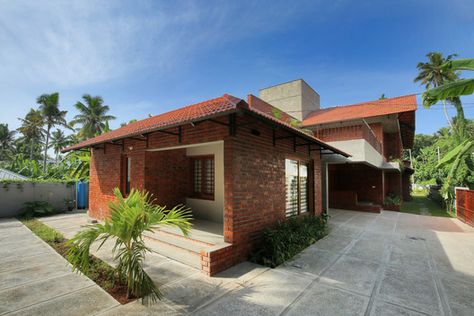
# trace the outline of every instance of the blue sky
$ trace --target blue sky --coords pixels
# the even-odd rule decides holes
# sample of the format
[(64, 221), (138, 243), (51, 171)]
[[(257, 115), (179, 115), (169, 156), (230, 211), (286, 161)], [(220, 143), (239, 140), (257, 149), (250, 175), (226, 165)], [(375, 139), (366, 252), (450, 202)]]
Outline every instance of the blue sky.
[[(139, 119), (227, 93), (244, 98), (249, 93), (258, 94), (259, 88), (303, 77), (321, 96), (321, 106), (347, 104), (376, 99), (384, 92), (387, 97), (422, 92), (423, 88), (413, 82), (417, 62), (425, 60), (425, 53), (438, 50), (445, 54), (456, 53), (463, 58), (474, 57), (474, 2), (468, 0), (366, 1), (362, 0), (308, 1), (44, 1), (0, 0), (0, 121), (15, 129), (19, 124), (18, 117), (23, 117), (31, 107), (36, 107), (35, 100), (41, 93), (59, 92), (61, 107), (69, 111), (68, 120), (72, 119), (75, 112), (73, 105), (85, 93), (102, 96), (118, 119), (110, 124), (114, 129), (122, 122), (134, 118)], [(420, 109), (417, 114), (417, 133), (432, 133), (447, 123), (439, 106), (429, 110)], [(474, 97), (465, 97), (466, 117), (474, 118)]]

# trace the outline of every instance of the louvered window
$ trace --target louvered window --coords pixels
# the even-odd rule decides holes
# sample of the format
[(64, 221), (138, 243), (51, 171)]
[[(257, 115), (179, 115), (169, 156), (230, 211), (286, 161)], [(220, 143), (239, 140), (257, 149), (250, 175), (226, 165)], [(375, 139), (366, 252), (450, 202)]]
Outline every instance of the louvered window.
[(191, 158), (192, 164), (192, 178), (193, 196), (194, 198), (209, 199), (214, 199), (215, 174), (214, 161), (214, 156), (200, 156)]
[(130, 193), (131, 187), (131, 157), (126, 156), (122, 156), (122, 169), (121, 182), (122, 194), (126, 196)]
[(285, 171), (286, 193), (286, 216), (289, 217), (308, 212), (308, 167), (301, 162), (293, 160), (285, 159)]

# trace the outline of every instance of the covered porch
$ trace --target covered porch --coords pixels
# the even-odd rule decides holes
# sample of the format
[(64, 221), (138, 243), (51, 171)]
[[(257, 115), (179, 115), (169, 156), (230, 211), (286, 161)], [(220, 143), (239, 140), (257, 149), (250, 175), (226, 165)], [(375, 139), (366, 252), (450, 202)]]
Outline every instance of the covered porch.
[(145, 155), (145, 178), (144, 185), (146, 190), (153, 194), (156, 203), (171, 208), (177, 205), (184, 205), (192, 211), (194, 232), (197, 236), (206, 238), (206, 230), (213, 236), (223, 236), (224, 202), (224, 160), (223, 156), (224, 146), (224, 141), (213, 142), (146, 150)]
[(340, 209), (344, 209), (373, 212), (380, 212), (384, 202), (384, 178), (382, 170), (372, 167), (362, 163), (330, 163), (327, 168), (328, 202), (329, 208)]

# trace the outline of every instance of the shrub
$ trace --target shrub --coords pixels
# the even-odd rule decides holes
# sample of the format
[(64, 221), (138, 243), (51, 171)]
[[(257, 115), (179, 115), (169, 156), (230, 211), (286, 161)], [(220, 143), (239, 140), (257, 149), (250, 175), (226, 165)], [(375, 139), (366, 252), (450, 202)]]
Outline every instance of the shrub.
[(20, 215), (27, 218), (42, 216), (45, 216), (57, 213), (53, 206), (48, 202), (44, 201), (33, 201), (31, 202), (26, 202), (25, 201), (24, 206), (20, 211)]
[(251, 255), (251, 260), (257, 263), (272, 267), (273, 268), (290, 259), (307, 247), (323, 237), (327, 234), (326, 217), (305, 216), (301, 217), (295, 217), (278, 223), (273, 227), (263, 230), (261, 247)]
[(399, 205), (401, 204), (401, 200), (400, 196), (392, 194), (390, 194), (386, 196), (384, 202), (385, 205)]
[(105, 220), (105, 224), (97, 223), (78, 233), (66, 243), (69, 247), (68, 252), (68, 259), (76, 271), (81, 271), (87, 275), (90, 269), (90, 248), (95, 240), (100, 242), (99, 249), (109, 238), (116, 241), (113, 249), (114, 259), (118, 262), (116, 272), (121, 280), (126, 280), (128, 298), (141, 297), (144, 303), (153, 302), (161, 298), (161, 293), (151, 279), (143, 269), (142, 264), (146, 253), (151, 251), (145, 244), (143, 237), (144, 231), (151, 231), (163, 225), (174, 226), (179, 228), (186, 236), (191, 226), (191, 214), (189, 210), (181, 205), (168, 210), (163, 207), (153, 204), (152, 196), (148, 193), (136, 190), (132, 190), (127, 198), (124, 198), (119, 189), (115, 188), (114, 193), (116, 200), (108, 205), (111, 211), (111, 217)]

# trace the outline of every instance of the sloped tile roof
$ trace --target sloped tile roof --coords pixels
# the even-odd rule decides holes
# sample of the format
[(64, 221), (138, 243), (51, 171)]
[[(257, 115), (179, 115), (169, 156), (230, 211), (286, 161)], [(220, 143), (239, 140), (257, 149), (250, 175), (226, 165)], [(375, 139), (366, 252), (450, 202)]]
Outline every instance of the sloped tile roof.
[(399, 113), (411, 111), (415, 111), (417, 108), (416, 94), (371, 101), (350, 105), (330, 107), (312, 112), (303, 120), (303, 126), (308, 126), (359, 119)]
[(261, 119), (281, 125), (292, 132), (298, 134), (302, 137), (322, 146), (327, 149), (347, 157), (351, 155), (327, 144), (315, 137), (304, 132), (288, 123), (281, 120), (268, 113), (263, 112), (259, 107), (252, 107), (243, 100), (225, 93), (223, 96), (184, 107), (149, 118), (132, 123), (117, 129), (63, 149), (62, 152), (66, 152), (117, 140), (149, 133), (155, 131), (173, 127), (228, 114), (234, 113), (240, 110), (255, 114)]
[(234, 111), (238, 103), (243, 100), (224, 93), (223, 96), (177, 109), (145, 119), (131, 123), (119, 128), (87, 140), (75, 145), (66, 148), (61, 151), (65, 152), (107, 142), (113, 141), (129, 137), (136, 136), (161, 129), (180, 125), (222, 113)]

